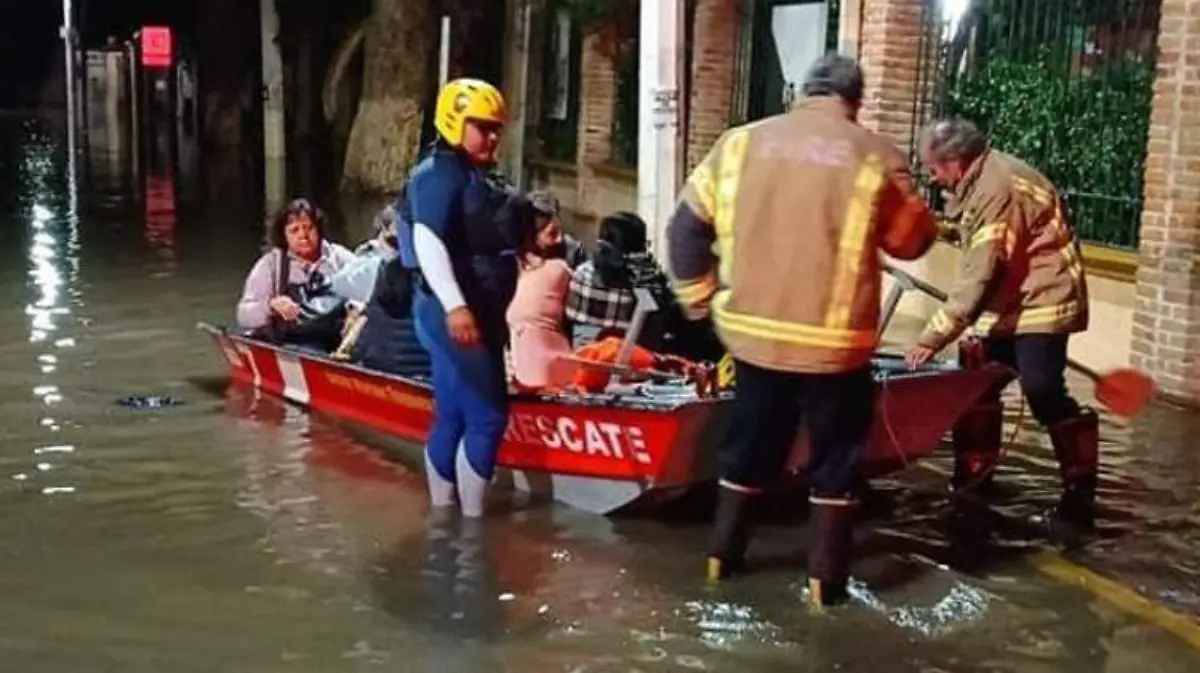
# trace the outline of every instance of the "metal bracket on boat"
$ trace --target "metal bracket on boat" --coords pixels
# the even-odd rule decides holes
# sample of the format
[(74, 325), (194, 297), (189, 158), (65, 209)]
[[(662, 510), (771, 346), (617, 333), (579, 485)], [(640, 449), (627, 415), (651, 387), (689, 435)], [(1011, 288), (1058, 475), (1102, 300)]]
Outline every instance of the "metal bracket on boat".
[(882, 339), (883, 335), (895, 314), (901, 299), (906, 292), (918, 290), (913, 277), (885, 263), (882, 269), (891, 276), (894, 282), (892, 287), (887, 296), (882, 310), (882, 314), (877, 333), (877, 338)]
[(640, 288), (634, 288), (636, 303), (632, 317), (616, 359), (615, 364), (622, 367), (628, 367), (632, 358), (632, 354), (643, 329), (647, 316), (660, 308), (649, 289)]
[(894, 283), (885, 300), (876, 337), (881, 339), (896, 311), (904, 293), (910, 291), (918, 291), (936, 300), (943, 302), (947, 301), (946, 293), (924, 281), (887, 263), (883, 263), (882, 268), (893, 279)]
[(908, 273), (885, 262), (882, 266), (884, 271), (893, 277), (899, 287), (903, 287), (904, 292), (913, 290), (921, 292), (940, 302), (947, 302), (949, 297), (946, 292)]

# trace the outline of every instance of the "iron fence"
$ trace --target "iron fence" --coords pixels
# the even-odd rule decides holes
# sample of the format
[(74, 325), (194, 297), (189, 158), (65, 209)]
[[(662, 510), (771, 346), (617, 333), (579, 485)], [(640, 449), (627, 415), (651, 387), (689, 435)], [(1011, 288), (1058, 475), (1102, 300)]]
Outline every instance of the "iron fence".
[(949, 16), (945, 0), (924, 0), (921, 60), (913, 104), (914, 138), (917, 125), (939, 115), (957, 115), (973, 120), (988, 132), (993, 146), (1017, 155), (1043, 171), (1061, 190), (1072, 209), (1082, 239), (1123, 248), (1136, 247), (1141, 210), (1143, 170), (1155, 68), (1159, 0), (970, 0), (960, 16)]

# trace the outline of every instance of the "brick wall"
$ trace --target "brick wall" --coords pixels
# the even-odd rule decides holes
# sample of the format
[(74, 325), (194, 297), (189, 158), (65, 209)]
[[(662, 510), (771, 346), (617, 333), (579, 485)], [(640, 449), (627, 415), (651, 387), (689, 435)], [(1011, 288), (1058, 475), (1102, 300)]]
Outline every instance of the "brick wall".
[(1159, 54), (1145, 172), (1144, 198), (1131, 351), (1131, 364), (1153, 375), (1165, 393), (1193, 402), (1200, 402), (1200, 372), (1196, 361), (1200, 351), (1200, 275), (1196, 267), (1200, 226), (1200, 72), (1195, 68), (1194, 54), (1187, 55), (1188, 45), (1200, 40), (1200, 13), (1186, 0), (1163, 0), (1158, 44)]
[[(578, 141), (575, 165), (575, 211), (587, 218), (606, 213), (610, 199), (606, 188), (611, 181), (597, 174), (597, 166), (609, 162), (612, 157), (612, 138), (615, 119), (616, 85), (616, 63), (605, 43), (607, 36), (593, 33), (584, 37), (581, 49), (581, 69)], [(629, 185), (629, 205), (636, 201), (636, 182)]]
[[(923, 0), (858, 0), (858, 7), (846, 7), (848, 14), (859, 8), (862, 13), (840, 32), (840, 43), (857, 45), (859, 59), (865, 78), (864, 102), (859, 120), (865, 127), (890, 136), (902, 151), (908, 153), (914, 126), (918, 129), (927, 121), (920, 110), (915, 121), (913, 103), (917, 88), (920, 58)], [(891, 260), (897, 267), (942, 287), (950, 286), (957, 273), (958, 253), (947, 246), (935, 246), (930, 253), (919, 260), (911, 262)], [(940, 305), (936, 301), (919, 292), (906, 292), (897, 310), (898, 314), (923, 321), (928, 319)], [(885, 292), (891, 290), (891, 280), (887, 278)], [(858, 33), (852, 32), (857, 23)]]
[(861, 33), (858, 37), (859, 57), (865, 80), (864, 103), (860, 118), (865, 127), (890, 135), (907, 151), (913, 120), (912, 102), (916, 88), (922, 20), (921, 15), (922, 0), (862, 0)]
[(616, 80), (615, 62), (602, 44), (603, 36), (592, 34), (584, 37), (581, 58), (580, 109), (577, 163), (581, 165), (607, 161), (611, 156), (611, 143), (615, 112)]
[(728, 126), (735, 85), (735, 58), (738, 48), (739, 0), (698, 0), (694, 18), (692, 69), (691, 75), (692, 89), (689, 104), (689, 135), (686, 148), (686, 163), (689, 172), (705, 155), (709, 148)]

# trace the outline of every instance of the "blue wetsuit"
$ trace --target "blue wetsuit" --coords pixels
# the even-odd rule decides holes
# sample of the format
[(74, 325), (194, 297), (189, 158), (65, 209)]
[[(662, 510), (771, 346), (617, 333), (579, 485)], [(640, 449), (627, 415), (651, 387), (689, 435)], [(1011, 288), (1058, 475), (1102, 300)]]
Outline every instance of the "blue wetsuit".
[(434, 505), (445, 505), (456, 484), (463, 513), (477, 516), (482, 505), (482, 491), (494, 473), (497, 451), (507, 424), (508, 398), (503, 354), (508, 332), (504, 313), (515, 291), (517, 268), (512, 236), (516, 194), (491, 182), (482, 171), (453, 149), (437, 147), (415, 166), (407, 186), (400, 232), (400, 257), (405, 266), (416, 267), (422, 243), (413, 234), (422, 228), (436, 237), (448, 254), (455, 282), (481, 333), (482, 345), (465, 350), (452, 342), (446, 324), (446, 312), (429, 277), (418, 283), (413, 307), (418, 338), (431, 358), (435, 405), (434, 420), (425, 453)]

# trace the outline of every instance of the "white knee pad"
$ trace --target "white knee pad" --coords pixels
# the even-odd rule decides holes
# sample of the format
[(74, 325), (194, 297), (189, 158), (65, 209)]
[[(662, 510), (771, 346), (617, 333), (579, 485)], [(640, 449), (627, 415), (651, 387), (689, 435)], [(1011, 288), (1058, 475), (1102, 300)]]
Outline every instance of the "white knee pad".
[(441, 477), (430, 461), (428, 450), (425, 450), (425, 470), (427, 478), (428, 488), (432, 507), (449, 507), (454, 504), (455, 492), (455, 484)]
[(463, 517), (482, 517), (484, 508), (484, 502), (489, 481), (478, 474), (470, 464), (465, 449), (465, 444), (460, 442), (456, 456), (456, 475), (459, 499)]

